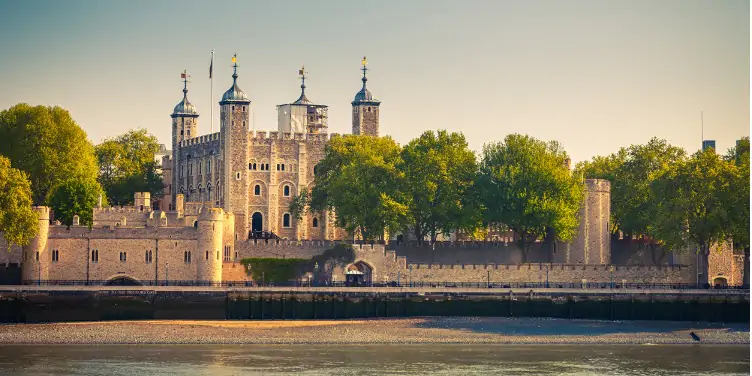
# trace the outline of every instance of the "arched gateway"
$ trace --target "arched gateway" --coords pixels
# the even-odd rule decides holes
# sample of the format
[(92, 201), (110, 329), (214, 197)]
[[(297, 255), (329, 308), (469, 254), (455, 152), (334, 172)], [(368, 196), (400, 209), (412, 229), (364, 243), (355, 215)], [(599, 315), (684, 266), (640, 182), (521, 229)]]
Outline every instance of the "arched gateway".
[(124, 276), (117, 276), (112, 278), (105, 283), (105, 285), (112, 286), (142, 286), (142, 283), (128, 276), (122, 275)]
[(372, 267), (368, 264), (362, 261), (357, 262), (347, 267), (345, 271), (346, 285), (349, 286), (371, 286), (372, 282)]

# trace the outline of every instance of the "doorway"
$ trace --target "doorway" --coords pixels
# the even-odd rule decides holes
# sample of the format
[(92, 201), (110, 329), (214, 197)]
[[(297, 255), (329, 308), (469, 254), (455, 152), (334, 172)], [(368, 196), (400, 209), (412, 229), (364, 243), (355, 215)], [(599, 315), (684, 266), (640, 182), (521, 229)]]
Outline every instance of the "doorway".
[(251, 231), (254, 238), (259, 236), (258, 235), (262, 232), (263, 226), (263, 218), (261, 213), (257, 212), (255, 212), (252, 216)]

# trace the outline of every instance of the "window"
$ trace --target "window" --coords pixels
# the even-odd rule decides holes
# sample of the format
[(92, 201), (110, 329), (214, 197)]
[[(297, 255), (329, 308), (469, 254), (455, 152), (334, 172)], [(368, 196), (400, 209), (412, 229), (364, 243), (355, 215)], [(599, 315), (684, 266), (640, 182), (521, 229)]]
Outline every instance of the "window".
[(313, 228), (317, 228), (318, 226), (318, 220), (315, 216), (312, 221), (312, 226)]
[(58, 262), (59, 260), (59, 250), (53, 250), (52, 253), (52, 262)]
[(35, 261), (37, 261), (38, 263), (39, 259), (39, 252), (37, 251), (35, 255)]
[(270, 167), (268, 163), (266, 164), (265, 165), (265, 169), (268, 170), (270, 169)]
[(246, 121), (243, 121), (243, 127), (247, 126), (246, 125)]
[(283, 196), (285, 197), (289, 197), (290, 195), (290, 187), (289, 185), (285, 185), (283, 188)]
[(234, 127), (234, 121), (231, 121), (231, 126)]
[(145, 263), (152, 263), (152, 252), (151, 250), (147, 250), (146, 252), (145, 250)]
[(211, 172), (211, 160), (207, 160), (207, 174), (210, 174)]
[(255, 185), (254, 190), (254, 195), (256, 196), (260, 196), (261, 194), (261, 189), (260, 185)]
[(313, 171), (314, 175), (318, 175), (319, 166), (318, 165), (314, 165)]
[(289, 213), (285, 213), (283, 217), (283, 227), (285, 228), (289, 228), (290, 226), (290, 215)]
[(190, 136), (190, 130), (188, 130), (187, 133), (188, 136)]
[(225, 246), (224, 249), (224, 262), (230, 262), (231, 260), (231, 247), (229, 246)]
[(285, 164), (282, 164), (281, 166), (281, 170), (284, 171), (285, 171)]
[(231, 106), (231, 110), (234, 111), (234, 106), (235, 105)]
[(96, 250), (92, 250), (91, 260), (93, 264), (98, 262), (98, 250), (94, 249)]
[(240, 180), (241, 178), (240, 173), (238, 172), (236, 172), (236, 180)]
[(126, 252), (120, 252), (120, 261), (122, 262), (126, 262), (127, 260), (127, 256)]
[(191, 263), (191, 251), (185, 251), (184, 254), (184, 263), (189, 264)]
[(279, 171), (281, 170), (281, 165), (279, 164), (276, 165), (276, 170)]
[(209, 251), (206, 251), (205, 254), (205, 259), (208, 260), (209, 256)]

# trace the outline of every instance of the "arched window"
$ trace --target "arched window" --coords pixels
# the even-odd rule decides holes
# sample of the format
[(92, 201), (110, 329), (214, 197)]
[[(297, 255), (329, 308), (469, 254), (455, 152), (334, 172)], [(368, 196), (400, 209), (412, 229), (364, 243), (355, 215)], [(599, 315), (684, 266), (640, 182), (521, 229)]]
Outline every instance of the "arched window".
[(289, 228), (290, 226), (290, 215), (289, 213), (285, 213), (283, 216), (283, 227), (285, 228)]
[(315, 216), (312, 221), (312, 226), (313, 228), (317, 228), (318, 226), (318, 220)]
[(209, 251), (206, 251), (205, 254), (205, 259), (208, 260), (209, 256)]
[(319, 166), (318, 164), (314, 166), (313, 170), (314, 176), (317, 175), (318, 175)]
[(193, 227), (196, 228), (198, 227), (198, 222), (196, 221), (194, 221)]
[(279, 171), (281, 170), (281, 165), (279, 164), (276, 165), (276, 170)]
[(281, 164), (281, 170), (284, 171), (285, 171), (285, 164)]
[(261, 189), (260, 185), (256, 184), (254, 188), (254, 195), (256, 196), (260, 196), (261, 194)]
[(188, 251), (187, 254), (187, 261), (190, 265), (191, 261), (191, 251)]
[(283, 196), (285, 197), (289, 197), (290, 195), (290, 187), (289, 185), (285, 185), (283, 188)]

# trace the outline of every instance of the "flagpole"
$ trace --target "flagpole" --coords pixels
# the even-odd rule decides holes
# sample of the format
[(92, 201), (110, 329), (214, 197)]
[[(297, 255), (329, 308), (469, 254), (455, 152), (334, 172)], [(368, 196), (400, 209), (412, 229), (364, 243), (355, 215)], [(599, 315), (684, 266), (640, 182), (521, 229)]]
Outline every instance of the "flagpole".
[(213, 107), (214, 109), (213, 100), (213, 63), (214, 51), (213, 49), (211, 53), (210, 74), (210, 118), (211, 116), (210, 125), (211, 129), (209, 134), (213, 133)]

